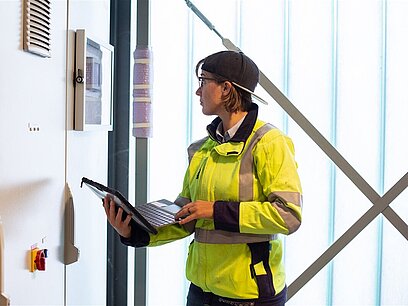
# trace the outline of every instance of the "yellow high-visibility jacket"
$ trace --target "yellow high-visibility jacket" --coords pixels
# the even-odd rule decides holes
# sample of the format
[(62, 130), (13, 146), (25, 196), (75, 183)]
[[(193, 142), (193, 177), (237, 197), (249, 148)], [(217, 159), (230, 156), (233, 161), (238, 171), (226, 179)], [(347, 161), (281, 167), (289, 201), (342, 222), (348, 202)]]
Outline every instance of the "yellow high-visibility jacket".
[(278, 129), (257, 119), (258, 107), (253, 103), (251, 108), (235, 135), (227, 143), (220, 143), (216, 140), (215, 131), (221, 119), (217, 118), (207, 127), (209, 136), (189, 146), (189, 165), (184, 178), (183, 188), (176, 202), (181, 206), (196, 200), (214, 201), (214, 219), (199, 219), (191, 226), (172, 225), (160, 229), (157, 235), (133, 235), (129, 240), (121, 239), (125, 244), (137, 246), (158, 246), (194, 234), (194, 239), (189, 247), (186, 271), (187, 279), (205, 291), (229, 298), (244, 299), (255, 299), (261, 297), (274, 296), (285, 288), (285, 275), (282, 259), (282, 244), (277, 234), (290, 234), (297, 230), (301, 222), (302, 191), (294, 154), (294, 147), (292, 141)]

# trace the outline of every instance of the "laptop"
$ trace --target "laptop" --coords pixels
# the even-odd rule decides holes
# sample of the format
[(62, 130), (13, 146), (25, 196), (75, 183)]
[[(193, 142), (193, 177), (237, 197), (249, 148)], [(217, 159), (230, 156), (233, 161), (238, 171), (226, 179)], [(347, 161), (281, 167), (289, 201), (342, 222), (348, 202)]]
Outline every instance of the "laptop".
[(102, 200), (108, 195), (112, 198), (117, 205), (123, 209), (125, 213), (123, 218), (126, 218), (126, 214), (132, 214), (132, 220), (141, 228), (153, 234), (157, 234), (157, 228), (167, 225), (178, 223), (175, 219), (175, 214), (182, 208), (174, 203), (165, 199), (162, 199), (155, 201), (135, 206), (131, 205), (127, 199), (118, 191), (112, 188), (105, 186), (102, 184), (89, 179), (84, 176), (81, 181), (81, 189), (84, 183), (88, 187)]

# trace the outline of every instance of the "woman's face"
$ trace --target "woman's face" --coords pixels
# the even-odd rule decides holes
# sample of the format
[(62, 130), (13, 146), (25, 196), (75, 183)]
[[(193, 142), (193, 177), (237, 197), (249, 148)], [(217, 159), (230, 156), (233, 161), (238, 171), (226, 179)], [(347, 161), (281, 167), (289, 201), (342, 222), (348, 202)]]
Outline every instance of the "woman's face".
[(211, 73), (203, 70), (199, 79), (199, 84), (201, 84), (195, 93), (200, 97), (200, 105), (202, 106), (202, 110), (203, 114), (208, 115), (219, 115), (223, 112), (225, 112), (224, 103), (222, 100), (222, 96), (223, 92), (222, 93), (223, 84), (218, 83), (214, 78)]

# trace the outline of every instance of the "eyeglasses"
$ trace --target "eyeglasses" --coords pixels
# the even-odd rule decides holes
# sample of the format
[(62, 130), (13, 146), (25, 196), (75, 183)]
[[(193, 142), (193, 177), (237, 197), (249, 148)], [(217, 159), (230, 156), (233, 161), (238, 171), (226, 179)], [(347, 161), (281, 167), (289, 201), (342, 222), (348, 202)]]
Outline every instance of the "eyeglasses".
[(206, 84), (205, 80), (208, 80), (217, 81), (216, 79), (207, 77), (198, 77), (199, 87), (200, 88), (201, 88)]

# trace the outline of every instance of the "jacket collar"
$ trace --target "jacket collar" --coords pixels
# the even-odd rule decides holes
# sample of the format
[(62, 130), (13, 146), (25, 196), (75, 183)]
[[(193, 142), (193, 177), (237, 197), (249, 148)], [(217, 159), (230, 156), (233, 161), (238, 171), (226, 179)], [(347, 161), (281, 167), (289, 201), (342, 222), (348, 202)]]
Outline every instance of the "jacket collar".
[[(258, 115), (258, 104), (252, 103), (249, 111), (241, 125), (235, 134), (228, 142), (245, 142), (250, 135), (255, 125)], [(218, 116), (207, 126), (207, 131), (209, 135), (213, 140), (217, 141), (216, 130), (221, 120)]]

